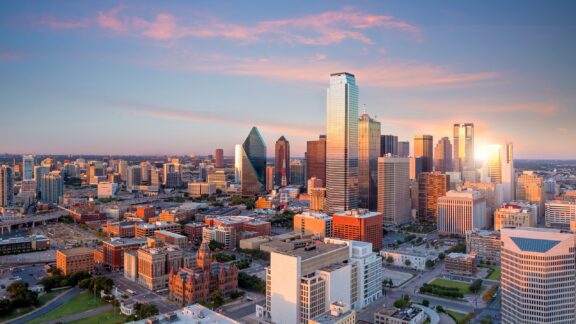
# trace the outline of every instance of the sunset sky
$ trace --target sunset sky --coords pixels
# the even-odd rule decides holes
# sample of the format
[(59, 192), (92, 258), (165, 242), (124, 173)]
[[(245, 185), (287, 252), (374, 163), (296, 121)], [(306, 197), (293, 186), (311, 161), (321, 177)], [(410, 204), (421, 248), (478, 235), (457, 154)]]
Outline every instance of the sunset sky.
[(1, 1), (0, 6), (0, 153), (207, 154), (222, 146), (227, 156), (233, 155), (233, 145), (243, 141), (253, 124), (259, 128), (272, 155), (274, 142), (282, 134), (291, 142), (292, 156), (303, 156), (306, 141), (325, 133), (325, 97), (330, 73), (345, 71), (355, 74), (360, 91), (361, 113), (364, 109), (382, 123), (382, 134), (397, 134), (401, 140), (411, 140), (415, 134), (432, 134), (435, 142), (442, 136), (452, 137), (451, 127), (454, 122), (475, 122), (478, 151), (487, 144), (514, 141), (517, 158), (576, 158), (576, 25), (574, 1), (423, 1), (419, 2), (395, 1), (291, 1), (280, 4), (276, 1)]

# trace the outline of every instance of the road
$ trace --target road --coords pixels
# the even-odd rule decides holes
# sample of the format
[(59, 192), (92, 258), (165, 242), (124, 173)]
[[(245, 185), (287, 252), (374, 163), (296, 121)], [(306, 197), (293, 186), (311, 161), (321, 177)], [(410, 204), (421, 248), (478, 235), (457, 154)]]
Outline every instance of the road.
[(36, 310), (21, 317), (15, 319), (7, 323), (14, 324), (24, 324), (35, 319), (40, 317), (54, 310), (69, 301), (80, 293), (82, 289), (75, 287), (64, 293), (58, 296), (48, 303), (42, 307)]
[[(264, 305), (265, 301), (265, 295), (253, 293), (248, 291), (245, 296), (240, 300), (236, 302), (222, 306), (221, 308), (224, 315), (234, 319), (238, 320), (247, 316), (255, 313), (256, 309), (256, 305)], [(245, 298), (247, 297), (252, 298), (252, 301), (246, 301)]]

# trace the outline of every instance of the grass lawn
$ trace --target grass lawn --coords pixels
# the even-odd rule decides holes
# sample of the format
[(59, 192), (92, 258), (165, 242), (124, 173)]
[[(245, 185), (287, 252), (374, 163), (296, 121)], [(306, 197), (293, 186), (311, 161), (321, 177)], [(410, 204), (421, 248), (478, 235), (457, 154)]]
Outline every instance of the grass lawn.
[(118, 324), (123, 323), (127, 320), (126, 316), (120, 313), (119, 309), (116, 309), (113, 313), (113, 311), (104, 312), (92, 317), (82, 319), (77, 321), (69, 322), (71, 324), (81, 324), (79, 323), (86, 324)]
[(463, 318), (464, 318), (465, 314), (459, 313), (451, 310), (447, 310), (447, 314), (451, 317), (457, 322)]
[(438, 278), (431, 282), (431, 284), (433, 284), (449, 288), (458, 288), (462, 294), (469, 294), (469, 290), (468, 289), (470, 285), (470, 284), (462, 282), (443, 279), (442, 278)]
[[(19, 317), (32, 311), (36, 309), (35, 307), (29, 306), (30, 307), (20, 308), (20, 309), (5, 317), (0, 317), (0, 322), (6, 321)], [(38, 307), (38, 308), (44, 305), (51, 300), (60, 294), (65, 292), (67, 290), (60, 290), (58, 291), (53, 291), (45, 294), (39, 297), (38, 298), (40, 303)]]
[(57, 308), (53, 311), (45, 315), (30, 322), (29, 324), (37, 323), (41, 323), (45, 321), (53, 320), (57, 319), (61, 317), (67, 316), (78, 313), (101, 306), (106, 304), (98, 297), (100, 296), (95, 297), (87, 291), (84, 291), (63, 305)]
[(493, 271), (487, 278), (487, 279), (492, 280), (500, 280), (501, 278), (501, 271), (500, 267), (496, 266), (492, 266), (489, 268), (493, 269)]

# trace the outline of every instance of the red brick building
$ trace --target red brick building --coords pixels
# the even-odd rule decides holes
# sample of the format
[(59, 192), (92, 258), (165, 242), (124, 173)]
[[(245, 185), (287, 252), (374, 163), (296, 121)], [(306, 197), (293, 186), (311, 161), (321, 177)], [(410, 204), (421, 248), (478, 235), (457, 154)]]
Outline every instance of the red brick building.
[(204, 223), (194, 222), (193, 223), (189, 223), (184, 226), (184, 230), (186, 234), (191, 241), (194, 241), (201, 240), (202, 236), (202, 230), (203, 228), (208, 226), (208, 225)]
[(79, 223), (83, 223), (99, 221), (104, 221), (108, 219), (105, 213), (101, 213), (98, 209), (93, 203), (88, 203), (90, 204), (77, 205), (70, 207), (70, 211), (71, 211), (70, 215), (75, 221)]
[(136, 250), (140, 247), (146, 245), (146, 238), (134, 239), (127, 239), (117, 239), (109, 241), (104, 241), (102, 246), (95, 252), (94, 259), (95, 262), (109, 266), (115, 270), (123, 268), (124, 264), (124, 253), (127, 251)]
[(365, 210), (354, 210), (340, 213), (336, 213), (332, 216), (333, 232), (333, 237), (343, 239), (367, 242), (372, 243), (374, 249), (380, 250), (382, 248), (383, 236), (383, 223), (382, 214), (377, 212), (372, 212)]
[(130, 238), (135, 236), (135, 229), (134, 222), (107, 222), (103, 227), (103, 232), (111, 236), (125, 238)]
[(147, 222), (149, 218), (151, 218), (155, 217), (155, 207), (151, 205), (147, 205), (145, 206), (140, 206), (136, 207), (136, 209), (135, 216), (142, 219), (146, 222)]

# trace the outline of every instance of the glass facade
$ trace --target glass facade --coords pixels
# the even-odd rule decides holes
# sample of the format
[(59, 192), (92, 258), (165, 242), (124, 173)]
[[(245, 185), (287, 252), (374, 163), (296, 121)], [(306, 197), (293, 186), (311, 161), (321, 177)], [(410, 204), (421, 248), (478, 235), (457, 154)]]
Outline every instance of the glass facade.
[(241, 186), (243, 195), (248, 196), (254, 195), (265, 190), (266, 176), (266, 146), (257, 128), (253, 127), (242, 146)]
[(330, 80), (330, 85), (327, 91), (327, 132), (326, 155), (326, 211), (330, 213), (341, 212), (358, 208), (358, 89), (356, 85), (354, 75), (344, 72), (332, 74)]
[(463, 124), (454, 124), (454, 128), (453, 132), (454, 136), (453, 146), (454, 152), (453, 156), (454, 160), (454, 172), (462, 172), (466, 170), (475, 170), (474, 151), (474, 123), (465, 123)]
[(326, 180), (326, 135), (321, 135), (318, 140), (312, 141), (307, 142), (306, 164), (307, 170), (307, 180), (314, 177), (321, 179), (324, 184)]
[[(289, 141), (287, 141), (283, 135), (276, 141), (275, 148), (275, 166), (274, 181), (274, 185), (281, 187), (286, 185), (290, 183), (291, 176), (290, 167), (290, 146)], [(286, 183), (281, 182), (284, 177)]]
[(422, 168), (422, 172), (433, 172), (433, 136), (429, 135), (418, 135), (414, 137), (414, 156), (423, 158)]
[(360, 118), (358, 124), (358, 165), (359, 199), (359, 207), (371, 210), (376, 210), (377, 206), (377, 202), (378, 158), (380, 154), (381, 144), (381, 136), (380, 138), (381, 129), (380, 122), (370, 118), (367, 114), (363, 114)]

